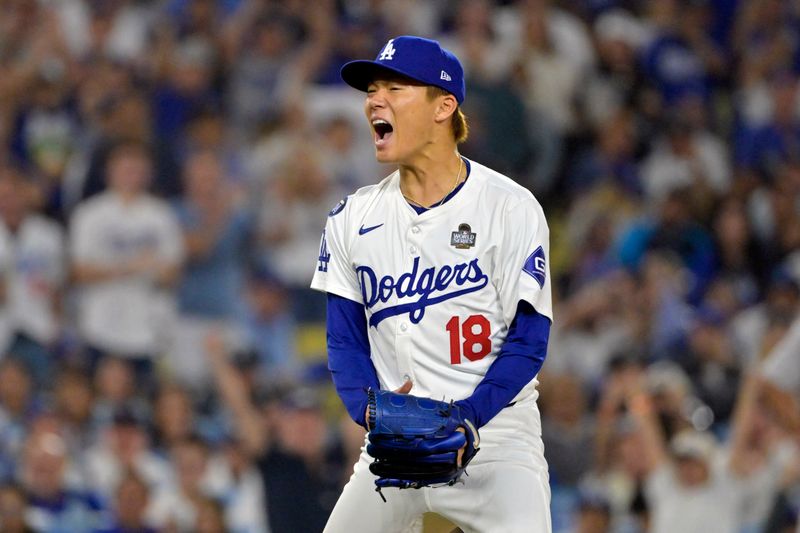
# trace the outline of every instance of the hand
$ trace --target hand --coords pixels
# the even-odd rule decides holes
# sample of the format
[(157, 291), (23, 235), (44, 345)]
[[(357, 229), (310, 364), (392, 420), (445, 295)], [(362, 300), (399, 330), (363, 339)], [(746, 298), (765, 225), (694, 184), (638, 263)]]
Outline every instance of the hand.
[(409, 379), (409, 380), (405, 381), (399, 388), (394, 390), (393, 392), (401, 394), (407, 394), (409, 393), (413, 386), (413, 381)]
[(207, 334), (203, 340), (203, 343), (208, 357), (211, 362), (220, 362), (224, 363), (227, 362), (227, 347), (224, 332), (219, 328), (215, 328)]
[(129, 260), (123, 265), (122, 270), (123, 275), (128, 276), (151, 276), (156, 274), (159, 264), (159, 259), (157, 255), (154, 251), (149, 250), (141, 252), (133, 258)]
[[(408, 394), (413, 386), (413, 381), (410, 379), (408, 379), (398, 388), (393, 391), (393, 392), (401, 394)], [(365, 422), (368, 431), (370, 430), (369, 425), (369, 407), (367, 407), (365, 411)], [(460, 461), (460, 454), (459, 456), (459, 463)]]

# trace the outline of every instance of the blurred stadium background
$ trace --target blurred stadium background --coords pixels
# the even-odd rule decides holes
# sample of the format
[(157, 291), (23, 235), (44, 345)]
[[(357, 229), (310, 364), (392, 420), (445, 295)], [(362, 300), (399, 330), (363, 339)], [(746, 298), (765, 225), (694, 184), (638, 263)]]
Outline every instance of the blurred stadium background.
[[(556, 320), (540, 387), (546, 453), (550, 466), (554, 533), (795, 532), (800, 499), (797, 413), (790, 393), (800, 391), (800, 3), (788, 0), (314, 0), (2, 0), (0, 15), (0, 530), (49, 532), (319, 532), (356, 458), (364, 432), (348, 419), (331, 388), (325, 362), (324, 297), (307, 290), (317, 260), (319, 236), (328, 212), (344, 195), (389, 173), (374, 162), (359, 94), (341, 84), (337, 69), (348, 59), (373, 57), (391, 35), (415, 34), (438, 38), (462, 59), (468, 75), (465, 110), (472, 130), (463, 154), (504, 172), (535, 193), (550, 220)], [(427, 531), (450, 531), (437, 517), (429, 517)]]

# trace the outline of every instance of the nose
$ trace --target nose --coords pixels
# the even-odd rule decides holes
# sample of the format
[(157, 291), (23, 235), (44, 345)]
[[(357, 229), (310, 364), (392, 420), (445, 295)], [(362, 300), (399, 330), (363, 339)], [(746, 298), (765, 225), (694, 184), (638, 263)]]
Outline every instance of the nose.
[(367, 95), (367, 106), (370, 110), (375, 109), (381, 108), (385, 106), (385, 90), (381, 88), (375, 89)]

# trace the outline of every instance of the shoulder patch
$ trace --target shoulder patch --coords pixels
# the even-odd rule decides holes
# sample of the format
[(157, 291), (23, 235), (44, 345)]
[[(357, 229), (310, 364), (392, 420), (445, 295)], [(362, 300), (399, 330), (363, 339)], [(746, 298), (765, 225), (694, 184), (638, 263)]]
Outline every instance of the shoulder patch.
[(540, 246), (530, 255), (529, 255), (524, 264), (522, 270), (534, 278), (543, 289), (546, 277), (546, 263), (544, 249)]
[(337, 204), (330, 211), (328, 216), (331, 217), (335, 216), (343, 210), (347, 202), (348, 197), (345, 197)]

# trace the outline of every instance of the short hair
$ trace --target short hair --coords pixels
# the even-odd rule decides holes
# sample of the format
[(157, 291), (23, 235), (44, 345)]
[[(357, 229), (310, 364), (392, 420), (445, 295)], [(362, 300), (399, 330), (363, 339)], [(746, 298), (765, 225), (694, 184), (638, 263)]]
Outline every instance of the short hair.
[[(459, 105), (451, 117), (451, 128), (456, 144), (460, 144), (467, 140), (469, 132), (469, 129), (466, 116)], [(431, 100), (439, 96), (451, 94), (446, 90), (436, 86), (427, 86), (427, 96)]]

